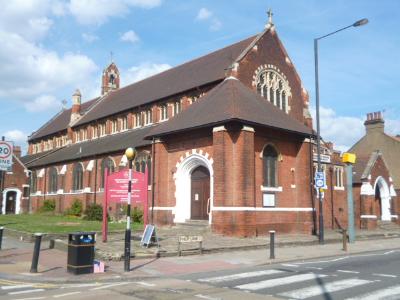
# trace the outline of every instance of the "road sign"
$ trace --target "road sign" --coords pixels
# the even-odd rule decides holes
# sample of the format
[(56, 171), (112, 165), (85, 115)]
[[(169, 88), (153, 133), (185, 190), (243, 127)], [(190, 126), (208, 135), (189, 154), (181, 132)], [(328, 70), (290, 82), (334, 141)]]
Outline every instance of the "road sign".
[(325, 182), (325, 176), (324, 172), (316, 172), (315, 177), (315, 185), (317, 188), (321, 188), (325, 186), (326, 185)]
[(12, 142), (4, 141), (0, 141), (0, 170), (5, 171), (11, 171), (12, 163), (13, 148), (13, 144)]

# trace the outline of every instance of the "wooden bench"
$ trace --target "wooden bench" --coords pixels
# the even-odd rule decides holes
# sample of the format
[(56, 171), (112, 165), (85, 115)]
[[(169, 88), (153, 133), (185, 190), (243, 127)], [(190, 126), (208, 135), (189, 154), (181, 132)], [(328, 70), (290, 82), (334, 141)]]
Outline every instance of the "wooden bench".
[(202, 254), (203, 254), (203, 249), (202, 245), (203, 241), (203, 237), (198, 235), (194, 236), (186, 235), (181, 235), (183, 236), (178, 236), (178, 256), (181, 256), (182, 254), (181, 244), (192, 243), (199, 243), (199, 253)]

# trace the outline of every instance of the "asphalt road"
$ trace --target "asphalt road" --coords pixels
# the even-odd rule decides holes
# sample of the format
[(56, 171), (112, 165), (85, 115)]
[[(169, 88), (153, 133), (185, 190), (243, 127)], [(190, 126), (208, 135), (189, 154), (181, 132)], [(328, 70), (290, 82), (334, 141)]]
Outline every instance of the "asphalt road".
[(218, 287), (222, 287), (264, 295), (271, 295), (278, 298), (289, 299), (361, 299), (365, 300), (374, 299), (400, 299), (400, 250), (390, 250), (343, 257), (336, 257), (305, 261), (298, 261), (265, 267), (260, 267), (231, 272), (220, 272), (199, 274), (189, 277), (192, 281), (204, 283)]
[(29, 300), (54, 299), (144, 299), (148, 300), (167, 299), (198, 299), (218, 300), (227, 299), (232, 300), (278, 299), (366, 299), (400, 299), (400, 249), (340, 257), (335, 257), (311, 260), (244, 268), (214, 272), (197, 273), (172, 277), (151, 278), (142, 281), (126, 280), (121, 277), (109, 282), (94, 282), (75, 284), (69, 284), (59, 283), (55, 284), (15, 281), (0, 279), (0, 299)]

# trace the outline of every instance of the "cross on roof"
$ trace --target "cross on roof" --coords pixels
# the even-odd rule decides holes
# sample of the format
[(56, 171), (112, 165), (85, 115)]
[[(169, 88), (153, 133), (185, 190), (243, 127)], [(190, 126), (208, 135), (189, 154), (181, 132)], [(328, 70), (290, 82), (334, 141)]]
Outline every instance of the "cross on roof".
[(273, 15), (271, 8), (267, 11), (268, 19), (268, 24), (273, 25), (272, 17)]

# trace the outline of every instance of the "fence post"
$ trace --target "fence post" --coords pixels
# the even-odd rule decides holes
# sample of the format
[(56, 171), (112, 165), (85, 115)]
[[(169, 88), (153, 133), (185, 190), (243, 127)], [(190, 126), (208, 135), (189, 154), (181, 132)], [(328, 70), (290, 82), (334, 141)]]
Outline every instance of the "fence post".
[(343, 250), (346, 251), (347, 251), (347, 230), (345, 229), (342, 230), (342, 234)]
[(43, 233), (35, 233), (35, 239), (34, 250), (32, 259), (32, 263), (30, 271), (30, 273), (37, 273), (37, 269), (39, 257), (42, 234)]
[(0, 227), (0, 251), (2, 248), (2, 241), (3, 235), (4, 227)]
[(270, 235), (270, 259), (275, 259), (275, 231), (273, 230), (271, 230), (269, 231)]

